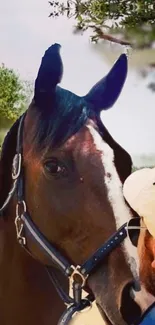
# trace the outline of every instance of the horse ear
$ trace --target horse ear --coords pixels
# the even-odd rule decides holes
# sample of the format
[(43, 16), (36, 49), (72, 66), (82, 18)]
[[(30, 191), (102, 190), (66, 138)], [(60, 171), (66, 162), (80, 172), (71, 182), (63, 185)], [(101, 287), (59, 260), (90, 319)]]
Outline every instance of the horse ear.
[(127, 73), (127, 58), (125, 54), (122, 54), (116, 62), (108, 74), (96, 84), (95, 85), (84, 98), (87, 102), (89, 104), (91, 104), (92, 108), (97, 112), (95, 113), (99, 113), (103, 110), (109, 109), (115, 102), (119, 96), (121, 92), (123, 86), (126, 79)]
[(35, 83), (34, 99), (37, 106), (41, 108), (45, 108), (49, 104), (51, 108), (52, 99), (53, 101), (55, 93), (56, 86), (61, 80), (63, 72), (63, 66), (61, 58), (59, 52), (61, 46), (59, 44), (55, 44), (53, 45), (47, 49), (42, 59), (42, 60), (38, 73)]

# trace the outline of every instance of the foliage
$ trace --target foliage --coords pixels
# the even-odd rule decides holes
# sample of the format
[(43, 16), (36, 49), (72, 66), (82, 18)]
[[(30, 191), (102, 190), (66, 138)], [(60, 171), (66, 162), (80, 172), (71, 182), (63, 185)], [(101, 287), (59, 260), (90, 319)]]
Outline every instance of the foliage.
[[(110, 34), (115, 33), (121, 33), (126, 39), (130, 41), (131, 45), (136, 46), (151, 46), (151, 45), (155, 38), (155, 4), (154, 0), (136, 0), (132, 1), (126, 0), (103, 0), (105, 1), (97, 0), (69, 0), (65, 2), (63, 1), (50, 1), (51, 10), (50, 17), (57, 17), (66, 14), (68, 18), (74, 17), (76, 21), (76, 32), (80, 31), (84, 31), (88, 29), (88, 28), (92, 28), (94, 33), (91, 40), (97, 42), (100, 38), (105, 39), (105, 32)], [(109, 23), (109, 18), (110, 20), (110, 26)]]
[(25, 81), (25, 82), (21, 81), (19, 77), (12, 69), (8, 69), (3, 63), (0, 67), (0, 128), (2, 128), (9, 127), (18, 117), (25, 109), (31, 92), (31, 85), (30, 83)]
[(132, 171), (132, 173), (138, 170), (145, 168), (154, 168), (154, 165), (146, 165), (142, 166), (138, 167), (140, 166), (133, 166)]

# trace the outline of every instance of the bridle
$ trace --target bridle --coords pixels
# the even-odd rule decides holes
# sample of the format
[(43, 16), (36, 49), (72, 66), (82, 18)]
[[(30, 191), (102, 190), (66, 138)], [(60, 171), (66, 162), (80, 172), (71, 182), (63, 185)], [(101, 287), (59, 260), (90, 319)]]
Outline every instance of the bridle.
[(16, 213), (15, 224), (18, 242), (26, 251), (32, 255), (27, 247), (25, 234), (24, 231), (27, 230), (33, 239), (48, 256), (56, 267), (61, 271), (63, 275), (69, 279), (70, 286), (73, 290), (73, 298), (66, 294), (63, 290), (54, 272), (55, 271), (49, 272), (49, 269), (46, 265), (46, 269), (60, 297), (67, 306), (67, 308), (59, 321), (58, 325), (67, 325), (75, 313), (83, 310), (88, 307), (90, 307), (95, 298), (92, 294), (88, 294), (86, 298), (82, 298), (82, 289), (86, 287), (86, 282), (90, 274), (94, 271), (101, 261), (103, 261), (114, 249), (120, 245), (127, 236), (127, 222), (120, 228), (82, 265), (71, 265), (69, 261), (59, 253), (59, 251), (48, 241), (35, 224), (28, 213), (26, 203), (24, 199), (24, 170), (22, 158), (23, 140), (23, 133), (24, 121), (26, 113), (24, 113), (20, 118), (17, 137), (16, 153), (13, 160), (12, 173), (13, 185), (0, 211), (1, 217), (3, 212), (8, 205), (14, 194), (16, 194), (17, 201), (16, 208)]

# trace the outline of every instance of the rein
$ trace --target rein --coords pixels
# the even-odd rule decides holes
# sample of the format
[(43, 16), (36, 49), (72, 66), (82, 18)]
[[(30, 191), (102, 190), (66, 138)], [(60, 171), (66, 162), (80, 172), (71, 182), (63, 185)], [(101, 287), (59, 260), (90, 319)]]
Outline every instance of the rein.
[(113, 234), (90, 258), (81, 265), (73, 265), (64, 257), (58, 251), (46, 238), (41, 232), (28, 213), (26, 203), (24, 199), (24, 170), (22, 158), (23, 158), (22, 154), (23, 134), (24, 121), (26, 113), (24, 113), (21, 118), (19, 124), (17, 138), (16, 153), (13, 160), (12, 169), (12, 173), (13, 185), (3, 205), (0, 209), (0, 216), (2, 216), (4, 211), (10, 202), (10, 201), (15, 193), (17, 200), (16, 209), (15, 228), (16, 226), (17, 239), (20, 245), (33, 257), (27, 246), (25, 234), (26, 229), (33, 239), (48, 256), (56, 267), (69, 279), (69, 288), (73, 290), (73, 299), (63, 291), (54, 271), (50, 271), (48, 266), (45, 266), (50, 279), (53, 283), (60, 297), (63, 301), (67, 308), (60, 319), (58, 325), (67, 325), (75, 313), (83, 310), (88, 307), (90, 308), (92, 303), (95, 299), (92, 294), (88, 294), (86, 298), (82, 298), (82, 289), (84, 289), (88, 278), (100, 263), (104, 259), (117, 247), (120, 245), (127, 236), (126, 223)]

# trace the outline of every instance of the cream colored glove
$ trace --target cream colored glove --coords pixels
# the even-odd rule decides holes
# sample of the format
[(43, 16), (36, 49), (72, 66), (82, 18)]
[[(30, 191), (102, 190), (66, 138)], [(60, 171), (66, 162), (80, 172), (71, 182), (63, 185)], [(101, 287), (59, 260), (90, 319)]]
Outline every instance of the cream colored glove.
[(126, 180), (123, 187), (123, 193), (125, 198), (131, 207), (137, 212), (139, 216), (143, 217), (148, 230), (153, 237), (155, 237), (155, 168), (145, 168), (140, 170), (139, 170), (131, 174)]

